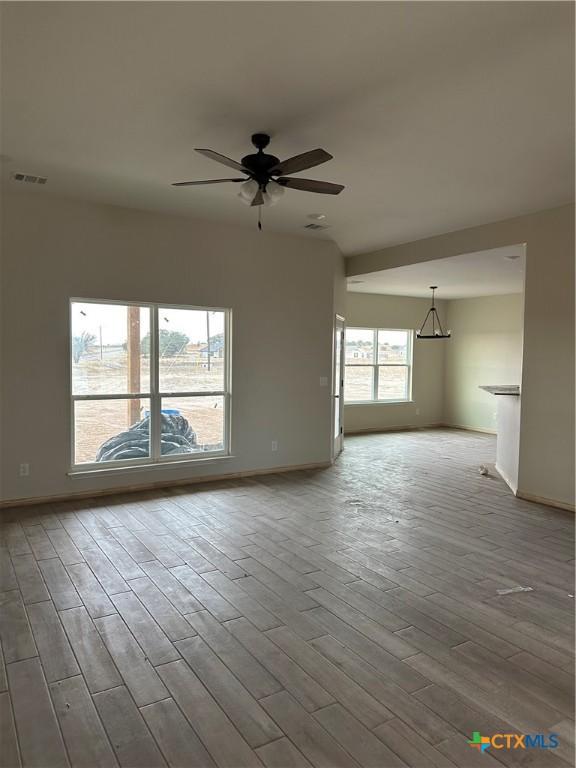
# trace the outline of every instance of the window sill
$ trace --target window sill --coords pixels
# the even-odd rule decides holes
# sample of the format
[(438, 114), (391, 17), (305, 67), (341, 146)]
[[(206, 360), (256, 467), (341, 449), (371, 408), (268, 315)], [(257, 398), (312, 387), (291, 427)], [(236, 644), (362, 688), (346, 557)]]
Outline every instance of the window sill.
[(344, 403), (344, 407), (353, 406), (377, 406), (396, 405), (400, 405), (413, 404), (416, 402), (413, 400), (391, 400), (387, 401), (383, 400), (377, 401), (352, 401)]
[(153, 463), (142, 463), (129, 466), (121, 466), (113, 467), (109, 466), (101, 468), (73, 469), (66, 474), (72, 478), (80, 478), (89, 476), (93, 477), (147, 471), (154, 471), (164, 469), (174, 469), (180, 467), (184, 467), (189, 468), (193, 465), (197, 465), (204, 466), (235, 458), (235, 456), (229, 454), (206, 458), (159, 462)]

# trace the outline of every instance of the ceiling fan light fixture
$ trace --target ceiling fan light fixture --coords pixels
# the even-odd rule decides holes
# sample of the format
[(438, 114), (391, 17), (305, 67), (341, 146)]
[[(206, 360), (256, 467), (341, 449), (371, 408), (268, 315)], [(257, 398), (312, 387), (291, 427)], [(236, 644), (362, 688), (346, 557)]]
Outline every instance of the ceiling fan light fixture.
[(238, 195), (245, 204), (251, 205), (254, 199), (260, 188), (258, 183), (254, 179), (250, 179), (241, 185)]
[(263, 195), (264, 205), (268, 207), (275, 205), (280, 199), (284, 193), (284, 188), (279, 184), (273, 180), (270, 180), (266, 185)]

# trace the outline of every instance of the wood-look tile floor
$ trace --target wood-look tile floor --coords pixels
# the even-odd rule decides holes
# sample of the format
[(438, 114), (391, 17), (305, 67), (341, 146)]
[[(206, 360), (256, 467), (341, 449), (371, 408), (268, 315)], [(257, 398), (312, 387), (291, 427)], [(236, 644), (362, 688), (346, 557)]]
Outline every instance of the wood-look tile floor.
[[(494, 459), (494, 438), (448, 429), (349, 438), (334, 468), (180, 488), (4, 511), (0, 563), (0, 633), (3, 655), (0, 680), (1, 766), (96, 766), (250, 768), (339, 767), (559, 766), (573, 763), (573, 515), (515, 499), (497, 476), (480, 477), (477, 467)], [(494, 750), (481, 754), (467, 744), (473, 733), (557, 733), (558, 749)], [(497, 588), (532, 586), (532, 592), (496, 596)]]

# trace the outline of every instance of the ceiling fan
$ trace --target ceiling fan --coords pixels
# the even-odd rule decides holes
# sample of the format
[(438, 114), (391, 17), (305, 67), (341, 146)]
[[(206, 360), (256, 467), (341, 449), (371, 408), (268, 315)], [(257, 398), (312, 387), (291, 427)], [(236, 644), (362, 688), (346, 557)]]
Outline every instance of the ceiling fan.
[(272, 206), (283, 195), (285, 187), (293, 189), (323, 194), (337, 195), (344, 189), (344, 185), (302, 178), (289, 178), (291, 174), (311, 168), (332, 159), (332, 155), (322, 149), (312, 150), (281, 161), (275, 156), (264, 152), (270, 141), (269, 135), (262, 133), (252, 134), (251, 140), (257, 152), (243, 157), (240, 163), (212, 150), (200, 148), (194, 150), (201, 154), (226, 166), (243, 173), (246, 176), (233, 178), (195, 181), (176, 182), (172, 186), (191, 186), (229, 182), (241, 183), (239, 195), (243, 201), (252, 206)]

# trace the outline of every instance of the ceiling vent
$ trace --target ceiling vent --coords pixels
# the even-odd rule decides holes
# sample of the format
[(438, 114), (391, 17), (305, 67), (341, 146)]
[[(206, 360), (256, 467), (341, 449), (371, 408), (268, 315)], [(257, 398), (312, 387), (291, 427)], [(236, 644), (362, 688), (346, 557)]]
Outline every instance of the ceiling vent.
[(314, 230), (312, 231), (320, 230), (324, 230), (328, 228), (328, 226), (315, 223), (305, 224), (304, 228), (308, 230)]
[(47, 183), (47, 179), (48, 178), (44, 177), (16, 172), (12, 174), (12, 178), (14, 181), (30, 183), (43, 185)]

